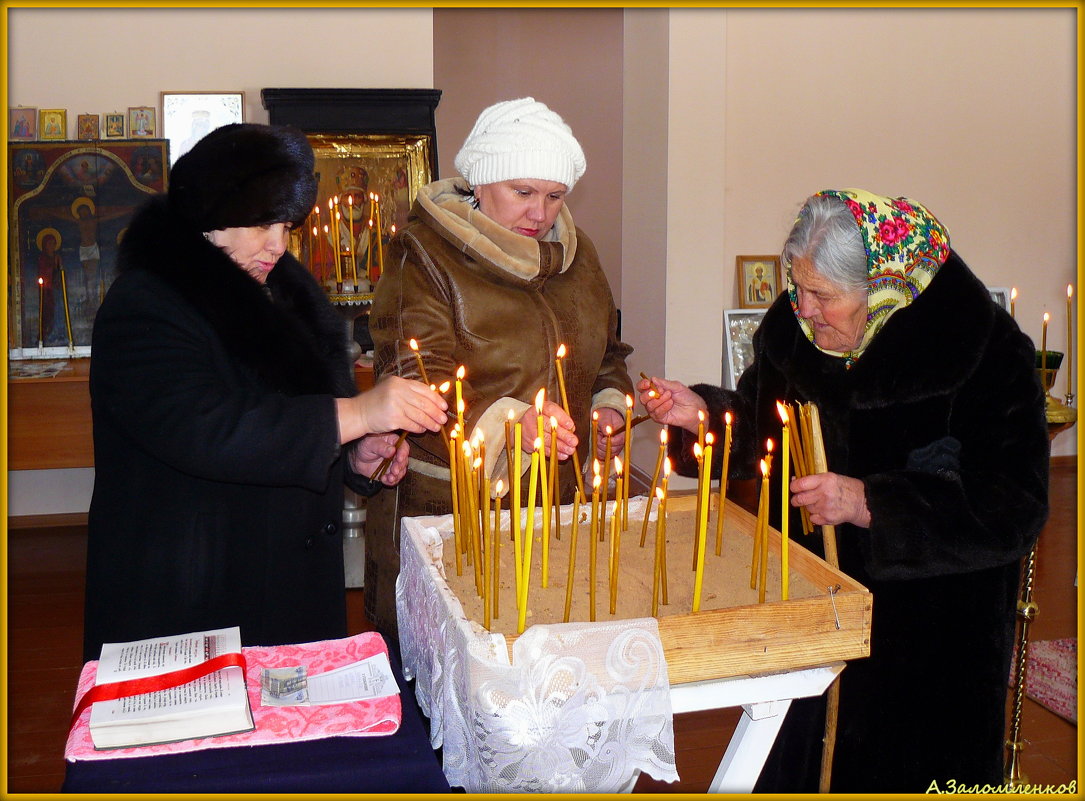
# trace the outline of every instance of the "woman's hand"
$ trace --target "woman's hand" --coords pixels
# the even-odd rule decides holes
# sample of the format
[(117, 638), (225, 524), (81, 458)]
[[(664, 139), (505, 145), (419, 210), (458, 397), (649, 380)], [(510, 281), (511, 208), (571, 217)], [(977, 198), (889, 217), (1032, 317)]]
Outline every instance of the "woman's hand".
[(336, 399), (341, 444), (369, 434), (404, 430), (415, 433), (426, 431), (436, 432), (447, 420), (447, 403), (438, 393), (423, 383), (396, 376), (389, 376), (382, 379), (370, 390), (353, 397)]
[(387, 486), (392, 486), (399, 482), (406, 473), (409, 450), (409, 445), (405, 440), (400, 443), (398, 435), (391, 433), (367, 435), (356, 441), (350, 451), (350, 463), (354, 472), (364, 476), (371, 477), (381, 463), (394, 454), (392, 460), (381, 476), (380, 481)]
[[(542, 435), (545, 454), (550, 455), (550, 439), (556, 432), (559, 462), (572, 457), (578, 443), (574, 422), (561, 406), (547, 399), (542, 406), (542, 415), (544, 422), (544, 431), (540, 434), (537, 423), (538, 415), (534, 407), (527, 410), (521, 417), (522, 434), (521, 447), (528, 454), (534, 449), (534, 440)], [(557, 430), (553, 429), (550, 424), (551, 416), (557, 420)]]
[[(594, 457), (601, 460), (606, 458), (606, 429), (609, 425), (612, 431), (616, 431), (620, 427), (624, 425), (624, 416), (616, 410), (608, 407), (601, 407), (596, 410), (598, 414), (597, 434), (594, 446)], [(625, 440), (625, 432), (611, 435), (611, 457), (621, 453)]]
[(790, 485), (792, 495), (791, 502), (792, 506), (805, 506), (808, 510), (811, 522), (816, 525), (837, 525), (843, 523), (851, 523), (868, 529), (872, 518), (866, 504), (864, 485), (858, 479), (827, 472), (793, 479)]
[(639, 382), (637, 386), (641, 393), (640, 399), (646, 410), (655, 422), (666, 425), (676, 425), (692, 432), (697, 432), (698, 420), (697, 411), (707, 413), (707, 406), (703, 398), (680, 382), (654, 377)]

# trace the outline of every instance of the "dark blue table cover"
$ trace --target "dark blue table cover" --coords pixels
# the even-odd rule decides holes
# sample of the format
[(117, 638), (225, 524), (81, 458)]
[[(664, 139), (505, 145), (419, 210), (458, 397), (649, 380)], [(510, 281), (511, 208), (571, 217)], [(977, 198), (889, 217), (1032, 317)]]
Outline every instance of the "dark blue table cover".
[(63, 792), (76, 793), (220, 793), (231, 792), (258, 793), (450, 793), (436, 754), (430, 746), (426, 725), (415, 701), (413, 689), (405, 680), (397, 657), (391, 654), (392, 669), (401, 690), (402, 722), (396, 734), (370, 737), (335, 737), (308, 741), (208, 749), (178, 754), (67, 762)]

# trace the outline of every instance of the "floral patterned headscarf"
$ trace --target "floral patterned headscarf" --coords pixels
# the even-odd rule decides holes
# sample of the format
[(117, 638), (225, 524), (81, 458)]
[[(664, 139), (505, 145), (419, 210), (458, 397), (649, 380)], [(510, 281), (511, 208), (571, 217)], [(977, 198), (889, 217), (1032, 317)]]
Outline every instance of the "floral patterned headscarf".
[[(857, 360), (891, 315), (896, 311), (909, 305), (929, 284), (949, 255), (950, 245), (948, 231), (923, 205), (903, 197), (893, 198), (880, 196), (860, 189), (822, 190), (814, 196), (837, 197), (849, 207), (858, 225), (868, 258), (867, 319), (863, 337), (858, 347), (848, 352), (837, 352), (819, 348), (830, 355), (846, 358), (848, 368)], [(789, 273), (788, 289), (793, 309), (798, 316), (797, 294)], [(800, 326), (810, 341), (814, 341), (814, 330), (808, 321), (799, 317)]]

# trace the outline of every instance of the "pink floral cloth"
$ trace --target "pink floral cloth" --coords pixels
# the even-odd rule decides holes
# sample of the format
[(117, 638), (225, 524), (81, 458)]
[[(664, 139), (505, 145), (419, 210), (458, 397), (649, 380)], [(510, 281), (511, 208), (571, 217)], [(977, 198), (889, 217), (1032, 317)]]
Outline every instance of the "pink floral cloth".
[[(255, 725), (255, 730), (236, 734), (129, 748), (96, 750), (91, 740), (89, 728), (90, 706), (85, 710), (70, 732), (65, 749), (65, 758), (70, 761), (146, 756), (234, 746), (248, 746), (290, 741), (294, 742), (336, 736), (371, 736), (393, 734), (399, 729), (402, 713), (399, 695), (340, 704), (288, 707), (266, 707), (260, 705), (261, 670), (266, 667), (307, 666), (310, 674), (321, 673), (383, 653), (388, 653), (386, 644), (378, 632), (367, 632), (347, 638), (292, 645), (261, 647), (242, 647), (247, 662), (246, 683)], [(98, 662), (93, 660), (85, 664), (80, 676), (73, 709), (81, 696), (94, 685)]]

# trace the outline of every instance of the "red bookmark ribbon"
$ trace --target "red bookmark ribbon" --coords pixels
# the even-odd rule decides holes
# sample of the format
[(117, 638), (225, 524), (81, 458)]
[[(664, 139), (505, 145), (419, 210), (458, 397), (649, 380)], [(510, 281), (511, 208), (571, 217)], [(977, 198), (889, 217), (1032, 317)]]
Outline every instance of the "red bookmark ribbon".
[(235, 652), (221, 655), (193, 666), (153, 676), (108, 683), (93, 686), (79, 700), (72, 717), (69, 730), (75, 725), (84, 710), (93, 702), (115, 700), (121, 698), (174, 688), (201, 678), (223, 668), (235, 666), (247, 669), (244, 654)]

